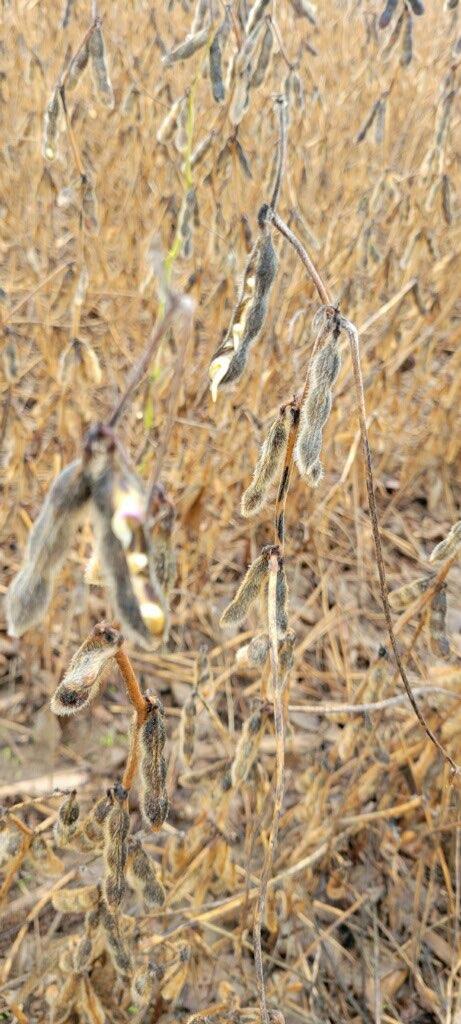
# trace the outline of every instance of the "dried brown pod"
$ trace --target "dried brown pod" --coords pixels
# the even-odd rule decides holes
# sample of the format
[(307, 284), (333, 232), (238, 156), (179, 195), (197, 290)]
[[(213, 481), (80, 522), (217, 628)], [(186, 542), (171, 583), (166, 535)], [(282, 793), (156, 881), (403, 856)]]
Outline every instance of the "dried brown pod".
[(112, 807), (112, 800), (109, 792), (99, 799), (90, 809), (83, 820), (80, 827), (79, 836), (83, 841), (87, 849), (102, 848), (104, 844), (104, 823)]
[(225, 626), (236, 625), (244, 620), (255, 602), (268, 575), (269, 559), (269, 550), (264, 550), (253, 562), (249, 567), (233, 601), (227, 607), (220, 618), (220, 625)]
[(75, 0), (64, 0), (63, 12), (61, 19), (61, 27), (66, 28), (69, 24), (73, 9), (74, 8)]
[(265, 504), (267, 497), (267, 491), (279, 468), (286, 448), (288, 433), (286, 409), (284, 407), (280, 412), (278, 417), (274, 420), (263, 443), (260, 455), (255, 468), (252, 481), (242, 497), (241, 506), (241, 514), (246, 517), (256, 514)]
[(231, 79), (233, 79), (233, 87), (231, 100), (229, 108), (229, 120), (234, 127), (238, 126), (248, 108), (250, 87), (251, 81), (256, 67), (258, 56), (258, 46), (261, 34), (264, 27), (264, 21), (258, 17), (252, 27), (246, 33), (246, 37), (240, 50), (229, 66), (227, 80), (230, 88)]
[(94, 942), (99, 927), (100, 917), (100, 894), (97, 886), (94, 887), (97, 894), (97, 903), (85, 916), (84, 933), (74, 953), (73, 962), (74, 970), (78, 973), (88, 970), (94, 957)]
[(225, 89), (222, 70), (222, 58), (223, 50), (231, 29), (231, 20), (230, 5), (227, 4), (222, 22), (213, 37), (209, 51), (209, 69), (210, 81), (213, 98), (217, 103), (222, 103), (225, 98)]
[(283, 687), (287, 676), (294, 664), (294, 648), (296, 637), (294, 630), (288, 629), (278, 644), (278, 652), (280, 676), (280, 682)]
[(197, 712), (197, 693), (194, 689), (183, 705), (181, 713), (179, 733), (179, 743), (181, 758), (188, 767), (192, 764), (194, 754)]
[(65, 467), (54, 482), (46, 497), (40, 513), (31, 530), (24, 558), (23, 566), (11, 583), (6, 596), (6, 610), (9, 635), (18, 637), (43, 619), (52, 595), (55, 579), (62, 566), (87, 506), (90, 494), (89, 483), (80, 459)]
[(170, 67), (174, 63), (188, 59), (205, 46), (209, 38), (210, 32), (210, 28), (206, 26), (192, 35), (189, 35), (186, 39), (171, 50), (162, 58), (162, 62), (166, 67)]
[(267, 720), (267, 710), (263, 706), (253, 711), (243, 724), (242, 731), (237, 744), (231, 770), (232, 785), (237, 786), (246, 780), (257, 758), (261, 740)]
[(128, 979), (132, 974), (133, 968), (131, 956), (124, 937), (121, 930), (119, 917), (112, 913), (104, 903), (101, 903), (100, 910), (100, 925), (109, 954), (116, 970), (124, 979)]
[(140, 840), (135, 837), (130, 837), (128, 841), (128, 849), (126, 865), (126, 879), (129, 886), (135, 891), (148, 911), (156, 906), (162, 906), (165, 901), (165, 891), (159, 879), (155, 863), (144, 849)]
[(22, 839), (19, 830), (7, 827), (6, 823), (3, 820), (0, 824), (0, 869), (17, 855), (20, 849)]
[(165, 602), (168, 598), (176, 579), (177, 565), (176, 549), (174, 543), (174, 529), (176, 518), (175, 510), (172, 504), (167, 498), (161, 485), (157, 485), (152, 491), (150, 505), (147, 515), (145, 530), (149, 540), (149, 547), (148, 551), (150, 580), (153, 588), (159, 591), (159, 600)]
[(413, 55), (413, 20), (410, 11), (407, 9), (402, 42), (402, 49), (400, 59), (400, 65), (403, 67), (407, 67), (411, 62)]
[(110, 109), (114, 108), (114, 94), (108, 71), (105, 43), (103, 33), (99, 24), (90, 35), (89, 44), (89, 53), (90, 57), (94, 83), (98, 97), (104, 105)]
[(256, 65), (250, 83), (250, 89), (257, 89), (262, 85), (266, 77), (270, 64), (273, 46), (273, 31), (271, 21), (267, 20)]
[[(190, 168), (193, 169), (199, 165), (209, 151), (216, 136), (216, 132), (213, 128), (197, 145), (193, 151), (190, 158)], [(185, 168), (185, 164), (183, 164), (182, 169), (184, 173)]]
[(155, 831), (159, 830), (166, 819), (169, 807), (169, 803), (166, 788), (166, 777), (167, 771), (165, 758), (163, 752), (166, 738), (163, 707), (159, 699), (150, 699), (146, 719), (140, 730), (140, 737), (141, 759), (140, 766), (141, 788), (141, 808), (144, 820)]
[(181, 245), (180, 251), (182, 258), (188, 258), (192, 255), (193, 249), (193, 229), (197, 208), (197, 197), (195, 188), (191, 187), (186, 193), (182, 202), (178, 218), (178, 234), (180, 239)]
[(57, 147), (58, 121), (60, 110), (60, 94), (59, 87), (56, 87), (49, 101), (45, 112), (44, 121), (43, 154), (49, 161), (55, 159), (57, 152)]
[(301, 410), (300, 425), (295, 453), (296, 463), (301, 474), (312, 486), (316, 486), (321, 479), (322, 469), (319, 457), (321, 452), (323, 436), (323, 429), (330, 413), (332, 402), (332, 390), (338, 375), (340, 367), (339, 343), (341, 331), (341, 319), (336, 310), (324, 323), (321, 310), (320, 317), (315, 321), (319, 331), (319, 338), (327, 338), (326, 343), (317, 353), (313, 361), (309, 379), (309, 385), (305, 401)]
[(51, 700), (51, 710), (58, 715), (73, 715), (85, 708), (94, 700), (99, 691), (102, 679), (102, 672), (120, 648), (123, 642), (123, 635), (116, 629), (105, 623), (98, 623), (72, 658), (68, 669), (62, 681), (57, 688)]
[(244, 372), (250, 348), (262, 330), (267, 312), (270, 291), (276, 275), (278, 260), (268, 228), (264, 228), (250, 256), (245, 272), (240, 296), (224, 340), (214, 355), (209, 368), (210, 388), (213, 401), (217, 398), (218, 387), (238, 380)]
[(65, 980), (63, 984), (59, 989), (52, 1009), (51, 1024), (66, 1024), (75, 1005), (80, 982), (80, 976), (76, 973), (72, 972)]
[(208, 19), (210, 13), (209, 9), (210, 5), (210, 0), (197, 0), (195, 8), (193, 20), (191, 26), (191, 35), (195, 35), (198, 31), (204, 27), (205, 23)]
[(65, 85), (67, 91), (72, 91), (76, 86), (82, 74), (88, 65), (89, 55), (89, 44), (87, 40), (85, 45), (78, 51), (71, 63), (67, 72)]
[(461, 521), (457, 521), (451, 528), (447, 535), (432, 551), (429, 557), (429, 562), (435, 562), (442, 561), (449, 557), (456, 552), (461, 545)]
[(52, 904), (55, 909), (62, 913), (73, 913), (92, 910), (98, 906), (100, 897), (99, 891), (97, 885), (90, 885), (86, 886), (59, 890), (52, 894)]
[(444, 173), (441, 179), (441, 195), (442, 211), (445, 222), (447, 226), (451, 225), (453, 220), (452, 205), (452, 187), (450, 178), (448, 174)]
[(113, 453), (102, 451), (100, 473), (94, 476), (91, 487), (93, 521), (95, 532), (98, 558), (111, 599), (125, 631), (129, 635), (144, 648), (150, 649), (152, 645), (152, 634), (142, 615), (140, 604), (135, 592), (132, 578), (129, 570), (124, 546), (114, 530), (114, 523), (116, 491), (120, 478), (117, 472), (120, 468), (114, 460)]
[(36, 872), (45, 876), (52, 877), (63, 873), (64, 867), (62, 860), (56, 855), (49, 839), (45, 836), (37, 835), (32, 839), (27, 852), (27, 860), (33, 867)]
[(282, 638), (286, 634), (288, 627), (288, 588), (283, 557), (279, 555), (276, 585), (276, 606), (275, 610), (277, 630), (277, 637)]
[(164, 144), (170, 139), (174, 132), (184, 107), (187, 106), (188, 100), (187, 95), (183, 95), (176, 100), (171, 106), (167, 114), (161, 123), (156, 135), (156, 139), (159, 144)]
[(370, 112), (367, 116), (361, 128), (356, 137), (356, 143), (362, 142), (366, 137), (377, 115), (379, 106), (380, 100), (377, 100), (374, 104)]
[(234, 148), (236, 153), (239, 163), (246, 177), (251, 180), (253, 176), (252, 175), (251, 168), (248, 159), (242, 146), (239, 140), (236, 135), (233, 142)]
[(387, 43), (383, 50), (383, 57), (387, 57), (394, 48), (400, 36), (403, 26), (405, 18), (405, 9), (403, 9), (397, 20), (395, 25), (390, 35)]
[(127, 854), (127, 840), (129, 829), (129, 813), (126, 805), (127, 791), (121, 786), (117, 784), (112, 791), (113, 804), (104, 821), (104, 866), (103, 893), (106, 904), (112, 911), (120, 907), (125, 891), (125, 869)]
[(382, 12), (379, 19), (378, 24), (380, 29), (386, 28), (389, 24), (397, 8), (399, 0), (387, 0), (386, 6)]
[(316, 5), (309, 0), (290, 0), (291, 5), (295, 13), (299, 17), (306, 17), (314, 27), (316, 24), (316, 18), (317, 12)]
[(412, 11), (414, 15), (420, 16), (424, 14), (425, 10), (424, 4), (423, 4), (422, 0), (407, 0), (410, 6)]
[(388, 595), (388, 600), (390, 605), (394, 610), (399, 612), (404, 610), (408, 607), (424, 593), (431, 585), (434, 578), (434, 574), (427, 574), (392, 591)]
[(83, 976), (80, 980), (76, 1002), (76, 1008), (79, 1015), (79, 1019), (86, 1024), (106, 1024), (107, 1017), (102, 1003), (89, 977)]
[(450, 654), (450, 647), (446, 632), (447, 597), (446, 590), (446, 584), (435, 593), (431, 601), (429, 613), (429, 623), (430, 645), (433, 654), (442, 658), (447, 658)]
[(269, 653), (270, 645), (269, 637), (267, 633), (261, 633), (257, 635), (247, 644), (238, 649), (236, 656), (237, 664), (247, 664), (251, 667), (260, 668), (266, 661)]
[(98, 357), (88, 342), (77, 337), (73, 337), (68, 346), (64, 349), (59, 361), (59, 378), (61, 383), (68, 387), (78, 382), (80, 377), (82, 383), (95, 387), (100, 384), (102, 379), (102, 372)]
[(82, 208), (82, 219), (85, 232), (91, 236), (98, 235), (100, 227), (98, 211), (98, 206), (96, 194), (93, 183), (91, 182), (90, 177), (86, 174), (82, 179), (82, 190), (81, 194)]
[(75, 790), (66, 797), (59, 809), (58, 816), (54, 826), (54, 835), (57, 845), (63, 847), (69, 845), (76, 833), (79, 826), (78, 821), (80, 813), (80, 809)]
[(255, 0), (251, 7), (245, 27), (245, 34), (247, 37), (252, 33), (256, 26), (258, 26), (263, 18), (266, 8), (270, 2), (270, 0)]

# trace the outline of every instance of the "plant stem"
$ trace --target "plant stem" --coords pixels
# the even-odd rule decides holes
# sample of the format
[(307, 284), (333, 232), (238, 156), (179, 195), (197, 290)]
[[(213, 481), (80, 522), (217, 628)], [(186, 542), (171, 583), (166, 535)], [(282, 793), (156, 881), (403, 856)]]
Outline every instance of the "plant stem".
[(360, 361), (358, 331), (350, 321), (344, 320), (345, 328), (349, 339), (356, 394), (357, 406), (365, 466), (369, 509), (378, 570), (380, 594), (388, 633), (398, 671), (411, 705), (423, 729), (456, 774), (460, 773), (459, 767), (442, 745), (428, 724), (416, 701), (399, 652), (393, 628), (391, 613), (387, 593), (387, 582), (380, 536), (370, 449), (368, 435), (362, 375)]
[(125, 648), (124, 645), (115, 653), (115, 659), (117, 663), (124, 681), (128, 698), (136, 713), (138, 728), (144, 723), (147, 713), (147, 702), (142, 692), (138, 681)]
[(278, 548), (274, 548), (269, 560), (268, 606), (268, 626), (272, 675), (274, 724), (276, 743), (276, 781), (272, 825), (260, 880), (259, 893), (255, 909), (253, 938), (255, 963), (260, 1011), (262, 1024), (269, 1024), (262, 957), (261, 930), (265, 908), (268, 883), (278, 836), (279, 825), (283, 802), (285, 777), (284, 768), (285, 753), (284, 748), (284, 720), (281, 681), (279, 667), (276, 610), (276, 595), (277, 577), (281, 555)]

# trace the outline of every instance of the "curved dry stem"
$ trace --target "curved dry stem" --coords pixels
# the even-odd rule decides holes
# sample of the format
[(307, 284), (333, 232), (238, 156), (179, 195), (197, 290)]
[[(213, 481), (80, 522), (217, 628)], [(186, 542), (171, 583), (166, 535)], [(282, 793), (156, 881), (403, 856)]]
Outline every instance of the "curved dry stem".
[(117, 663), (124, 681), (128, 698), (136, 713), (137, 717), (137, 726), (139, 729), (146, 719), (148, 705), (146, 699), (143, 694), (127, 653), (123, 645), (114, 656)]
[(374, 482), (367, 426), (362, 373), (361, 370), (358, 331), (352, 323), (344, 318), (344, 326), (349, 339), (357, 401), (357, 407), (366, 473), (366, 482), (373, 538), (377, 562), (380, 593), (389, 637), (398, 671), (411, 705), (424, 731), (456, 774), (460, 774), (460, 768), (443, 746), (428, 724), (415, 699), (396, 641), (387, 593), (387, 582), (381, 542), (374, 486)]
[(316, 288), (323, 305), (330, 306), (332, 301), (329, 293), (321, 277), (307, 252), (297, 237), (273, 209), (268, 214), (268, 219), (284, 237), (288, 240), (295, 250), (308, 272)]
[(274, 852), (277, 842), (280, 818), (283, 804), (285, 780), (284, 763), (285, 758), (284, 743), (284, 721), (281, 680), (279, 668), (276, 609), (276, 590), (280, 553), (278, 549), (273, 549), (269, 564), (268, 605), (268, 629), (270, 641), (270, 651), (272, 674), (274, 722), (276, 745), (276, 781), (272, 822), (268, 845), (261, 875), (259, 891), (255, 909), (253, 938), (255, 963), (259, 1002), (262, 1024), (269, 1024), (262, 957), (261, 930), (264, 915), (269, 878), (272, 866)]
[(276, 98), (276, 103), (278, 111), (280, 135), (279, 136), (278, 151), (277, 168), (272, 197), (270, 203), (271, 210), (275, 211), (279, 198), (285, 166), (286, 154), (287, 128), (286, 119), (286, 104), (285, 97), (281, 95)]

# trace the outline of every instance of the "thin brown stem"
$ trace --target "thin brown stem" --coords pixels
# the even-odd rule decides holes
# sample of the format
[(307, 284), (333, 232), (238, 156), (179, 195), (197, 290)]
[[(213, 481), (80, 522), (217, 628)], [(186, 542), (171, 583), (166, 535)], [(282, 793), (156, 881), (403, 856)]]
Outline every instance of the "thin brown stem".
[(456, 774), (460, 773), (459, 767), (440, 742), (428, 724), (415, 699), (396, 641), (387, 593), (388, 588), (381, 542), (374, 486), (374, 482), (367, 426), (362, 374), (360, 360), (358, 331), (352, 323), (345, 321), (345, 328), (349, 339), (357, 401), (357, 406), (366, 473), (366, 482), (373, 538), (377, 562), (380, 594), (389, 637), (398, 671), (411, 705), (423, 729)]
[(123, 645), (114, 656), (117, 663), (124, 681), (128, 698), (137, 714), (137, 723), (139, 727), (144, 723), (147, 713), (147, 701), (143, 694), (127, 653)]
[(181, 301), (180, 296), (174, 293), (169, 294), (169, 303), (164, 315), (156, 324), (153, 330), (149, 341), (143, 353), (129, 375), (125, 390), (113, 410), (106, 425), (112, 428), (116, 426), (126, 406), (134, 391), (141, 382), (158, 347), (160, 342), (171, 323)]
[(287, 142), (286, 115), (286, 103), (284, 95), (279, 95), (276, 100), (279, 120), (279, 137), (276, 174), (272, 197), (270, 203), (271, 210), (275, 212), (276, 206), (279, 198), (285, 166)]
[(150, 507), (155, 489), (159, 482), (165, 456), (168, 449), (175, 421), (181, 387), (183, 381), (187, 358), (187, 352), (191, 334), (191, 319), (183, 327), (181, 340), (178, 347), (177, 355), (174, 367), (167, 416), (160, 442), (158, 446), (152, 474), (149, 481), (147, 507)]
[(130, 737), (130, 745), (128, 757), (122, 778), (122, 785), (126, 791), (130, 790), (137, 772), (139, 761), (139, 733), (141, 725), (139, 712), (135, 710)]
[(284, 795), (285, 776), (284, 767), (285, 754), (284, 745), (284, 728), (283, 695), (279, 666), (277, 628), (276, 590), (280, 556), (279, 550), (274, 548), (269, 561), (268, 605), (268, 629), (270, 641), (270, 652), (272, 675), (274, 724), (276, 744), (276, 780), (272, 824), (261, 876), (258, 896), (255, 909), (253, 937), (255, 963), (260, 1011), (262, 1024), (269, 1024), (265, 987), (262, 955), (261, 932), (264, 915), (269, 878), (272, 867), (274, 852), (276, 847)]
[(288, 240), (295, 250), (308, 272), (316, 288), (323, 305), (331, 305), (331, 298), (327, 289), (321, 277), (307, 252), (299, 240), (274, 210), (268, 213), (268, 218), (278, 231)]
[(74, 133), (69, 119), (65, 94), (64, 86), (60, 86), (60, 93), (62, 105), (64, 113), (66, 128), (74, 158), (75, 163), (79, 174), (82, 179), (85, 177), (85, 171), (76, 142)]

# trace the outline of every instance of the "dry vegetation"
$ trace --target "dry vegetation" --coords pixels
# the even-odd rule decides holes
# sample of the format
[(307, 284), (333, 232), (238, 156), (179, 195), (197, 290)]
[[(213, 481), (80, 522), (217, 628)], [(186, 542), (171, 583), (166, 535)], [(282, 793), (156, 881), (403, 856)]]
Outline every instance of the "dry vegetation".
[[(305, 0), (265, 4), (255, 47), (246, 44), (259, 4), (184, 1), (91, 3), (4, 2), (1, 53), (1, 311), (3, 326), (1, 443), (3, 595), (24, 565), (5, 605), (1, 640), (0, 1020), (91, 1024), (165, 1021), (454, 1024), (461, 1019), (459, 783), (449, 764), (461, 762), (459, 507), (461, 428), (459, 142), (457, 2), (431, 3), (422, 17), (419, 0), (324, 0), (317, 9)], [(401, 663), (437, 747), (411, 708), (396, 667), (383, 611), (359, 424), (350, 320), (357, 326), (385, 570)], [(246, 317), (256, 290), (264, 322), (241, 375), (228, 370), (239, 332), (228, 332), (248, 255), (259, 238), (236, 319)], [(285, 108), (288, 148), (277, 209), (320, 270), (321, 305), (312, 278), (266, 208), (274, 189)], [(82, 457), (66, 478), (56, 521), (44, 500), (59, 472)], [(291, 475), (283, 536), (276, 482), (295, 453)], [(127, 612), (119, 583), (128, 566), (135, 593)], [(232, 70), (230, 89), (216, 76), (220, 48)], [(233, 602), (247, 567), (259, 557), (249, 583)], [(254, 485), (248, 492), (259, 453), (275, 420)], [(175, 53), (190, 31), (200, 34), (195, 44)], [(209, 364), (214, 366), (217, 401), (210, 400)], [(297, 445), (295, 413), (305, 399)], [(40, 522), (23, 565), (30, 528)], [(79, 519), (85, 499), (93, 515)]]

